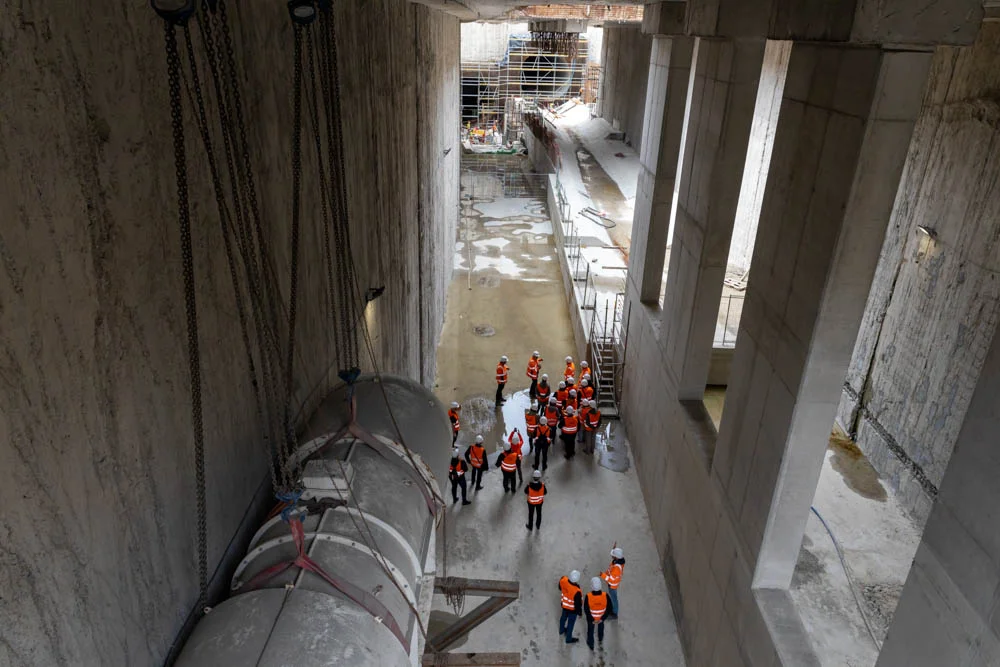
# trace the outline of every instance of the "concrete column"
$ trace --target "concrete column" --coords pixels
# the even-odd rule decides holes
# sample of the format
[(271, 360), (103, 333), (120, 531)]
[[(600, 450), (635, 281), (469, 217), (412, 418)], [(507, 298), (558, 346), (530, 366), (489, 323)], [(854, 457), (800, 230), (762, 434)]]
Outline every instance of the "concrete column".
[(714, 335), (754, 113), (765, 48), (765, 41), (702, 39), (699, 44), (693, 70), (688, 124), (685, 139), (663, 313), (663, 329), (667, 356), (678, 379), (678, 396), (681, 400), (702, 398), (708, 374)]
[(800, 43), (792, 45), (730, 385), (713, 464), (755, 563), (754, 587), (787, 588), (792, 576), (842, 386), (898, 186), (932, 54), (882, 51), (877, 48)]
[(994, 332), (984, 340), (993, 340), (975, 352), (984, 356), (985, 360), (936, 501), (927, 523), (885, 643), (877, 663), (877, 667), (905, 667), (916, 664), (987, 666), (1000, 664), (1000, 514), (997, 510), (1000, 505), (1000, 452), (997, 447), (997, 434), (1000, 430), (1000, 339)]
[(637, 285), (642, 301), (656, 303), (659, 298), (681, 140), (692, 60), (696, 39), (688, 37), (671, 37), (659, 35), (654, 37), (651, 51), (642, 139), (640, 147), (640, 165), (629, 257), (630, 275)]

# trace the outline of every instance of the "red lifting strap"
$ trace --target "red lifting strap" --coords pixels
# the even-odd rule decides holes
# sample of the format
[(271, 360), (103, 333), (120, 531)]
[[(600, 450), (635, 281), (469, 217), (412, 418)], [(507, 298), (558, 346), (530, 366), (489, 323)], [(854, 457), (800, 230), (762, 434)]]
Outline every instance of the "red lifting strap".
[(386, 626), (400, 642), (405, 651), (409, 652), (410, 648), (401, 629), (389, 610), (382, 602), (366, 591), (349, 582), (330, 575), (305, 553), (305, 537), (303, 524), (297, 516), (288, 521), (298, 554), (294, 560), (276, 564), (259, 572), (245, 586), (246, 590), (254, 590), (275, 576), (294, 566), (317, 575), (349, 599), (368, 611), (376, 620)]

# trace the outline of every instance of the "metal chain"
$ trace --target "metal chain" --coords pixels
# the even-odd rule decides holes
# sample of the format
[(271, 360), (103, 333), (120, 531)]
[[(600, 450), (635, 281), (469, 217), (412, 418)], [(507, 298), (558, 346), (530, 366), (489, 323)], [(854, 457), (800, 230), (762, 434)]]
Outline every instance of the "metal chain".
[(189, 367), (191, 387), (193, 436), (196, 476), (199, 597), (196, 608), (201, 611), (207, 603), (208, 586), (206, 492), (205, 481), (205, 456), (202, 407), (200, 358), (190, 214), (180, 76), (181, 64), (174, 23), (165, 22), (165, 41), (178, 203), (178, 217), (180, 232), (187, 323)]

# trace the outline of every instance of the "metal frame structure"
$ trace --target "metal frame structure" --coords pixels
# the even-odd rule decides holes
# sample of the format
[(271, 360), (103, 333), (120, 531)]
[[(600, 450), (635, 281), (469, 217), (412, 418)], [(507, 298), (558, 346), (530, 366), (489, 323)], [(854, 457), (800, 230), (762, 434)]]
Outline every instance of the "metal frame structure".
[(471, 579), (450, 576), (437, 578), (435, 582), (435, 593), (449, 595), (457, 593), (468, 596), (486, 597), (485, 601), (433, 636), (427, 638), (425, 650), (422, 660), (422, 665), (489, 665), (500, 666), (520, 664), (520, 653), (447, 654), (446, 650), (458, 642), (467, 634), (491, 617), (518, 599), (520, 586), (518, 581)]

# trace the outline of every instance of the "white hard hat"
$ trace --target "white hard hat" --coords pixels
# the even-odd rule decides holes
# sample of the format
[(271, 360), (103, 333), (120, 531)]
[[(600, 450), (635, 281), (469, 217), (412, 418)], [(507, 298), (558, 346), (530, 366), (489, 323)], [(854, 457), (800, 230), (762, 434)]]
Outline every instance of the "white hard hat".
[(537, 350), (532, 353), (532, 357), (536, 358), (540, 356), (540, 354)]
[(510, 451), (511, 447), (510, 443), (509, 442), (505, 442), (503, 446), (504, 451)]
[(460, 408), (460, 404), (458, 402), (454, 402), (454, 400), (451, 404), (451, 408), (455, 409), (459, 409)]
[(537, 470), (534, 470), (532, 475), (533, 479), (537, 479), (536, 480), (541, 478), (541, 471)]
[(459, 448), (455, 447), (452, 451), (452, 455), (454, 458), (458, 458), (460, 456), (460, 452)]
[(546, 417), (542, 416), (539, 421), (540, 424), (543, 425), (547, 425), (548, 423), (548, 421)]
[(508, 357), (506, 355), (502, 355), (500, 358), (500, 362), (505, 363), (509, 362), (508, 361)]
[(574, 385), (575, 383), (575, 378), (571, 376), (567, 377), (566, 381), (568, 385)]
[(543, 373), (541, 376), (541, 380), (546, 381), (548, 380), (548, 375)]
[(587, 361), (581, 361), (580, 366), (581, 364), (581, 368), (587, 368), (589, 365)]
[(475, 440), (475, 441), (477, 444), (481, 444), (484, 440), (483, 436), (482, 435), (478, 435)]
[(619, 559), (623, 558), (623, 551), (621, 547), (616, 547), (612, 549), (610, 554), (612, 558)]
[(565, 361), (567, 364), (572, 362), (573, 360), (571, 356), (567, 356), (565, 359)]
[(554, 396), (550, 396), (548, 400), (548, 403), (551, 404), (556, 404), (557, 402), (556, 398)]
[(570, 389), (569, 391), (569, 395), (575, 397), (577, 394), (576, 390), (574, 389)]
[(584, 378), (581, 382), (581, 386), (585, 386), (583, 387), (589, 386), (589, 384), (588, 380)]
[(596, 400), (590, 400), (589, 402), (589, 406), (592, 408), (597, 408), (597, 404)]
[(593, 577), (591, 581), (591, 588), (593, 592), (598, 592), (602, 590), (602, 583), (600, 577)]
[(575, 413), (574, 407), (570, 406), (566, 408), (566, 410), (567, 414), (572, 415)]
[(566, 383), (565, 381), (561, 381), (559, 384), (559, 389), (565, 389), (566, 387)]
[(573, 583), (578, 583), (582, 574), (577, 570), (572, 570), (569, 575), (569, 581)]

